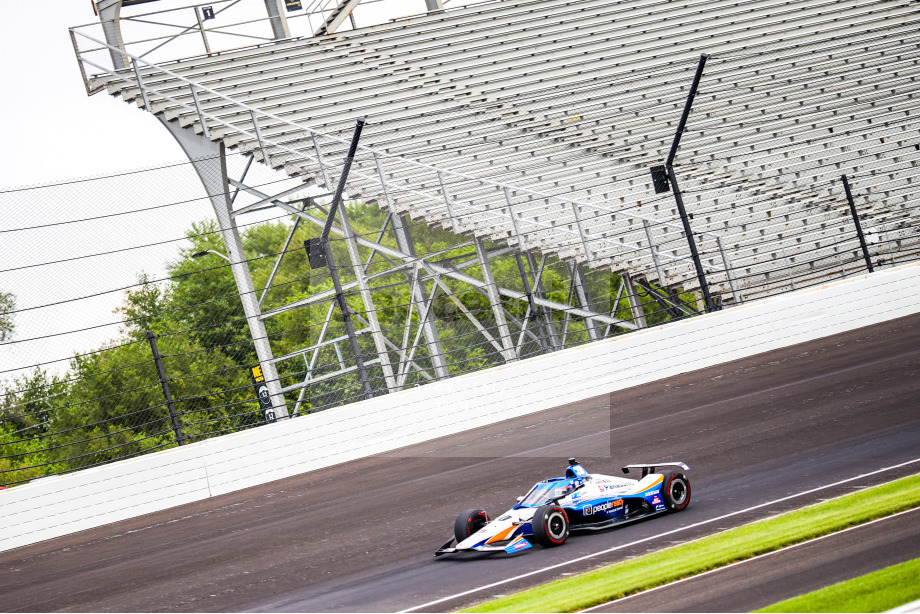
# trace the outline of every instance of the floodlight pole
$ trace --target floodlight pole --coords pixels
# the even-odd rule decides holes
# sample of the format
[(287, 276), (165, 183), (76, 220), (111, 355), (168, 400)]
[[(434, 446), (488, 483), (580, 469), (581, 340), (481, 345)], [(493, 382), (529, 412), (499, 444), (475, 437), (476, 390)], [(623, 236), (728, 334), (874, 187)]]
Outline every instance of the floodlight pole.
[(701, 54), (699, 61), (671, 147), (665, 163), (665, 168), (674, 193), (675, 201), (686, 235), (707, 312), (714, 310), (714, 306), (698, 250), (689, 221), (688, 215), (685, 207), (673, 167), (674, 159), (694, 101), (708, 56), (708, 54)]
[(341, 311), (345, 328), (355, 360), (364, 398), (369, 399), (373, 397), (373, 392), (352, 321), (350, 308), (346, 300), (329, 238), (336, 214), (342, 202), (345, 184), (353, 162), (362, 130), (366, 120), (362, 117), (357, 119), (351, 143), (332, 200), (324, 227), (319, 240), (323, 249), (330, 276), (333, 282), (336, 296), (336, 301)]
[(858, 215), (847, 176), (844, 173), (841, 178), (849, 205), (852, 218), (853, 218), (861, 248), (867, 267), (869, 273), (875, 272), (870, 256), (865, 238)]

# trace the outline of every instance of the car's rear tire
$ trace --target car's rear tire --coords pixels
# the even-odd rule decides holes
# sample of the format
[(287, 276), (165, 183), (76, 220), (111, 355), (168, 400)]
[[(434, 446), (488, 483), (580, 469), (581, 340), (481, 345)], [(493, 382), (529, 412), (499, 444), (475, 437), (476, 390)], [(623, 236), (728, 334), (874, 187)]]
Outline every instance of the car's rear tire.
[(691, 496), (691, 488), (689, 480), (683, 473), (677, 472), (667, 472), (663, 474), (664, 478), (661, 491), (662, 495), (662, 500), (669, 511), (682, 511), (689, 505)]
[(488, 514), (484, 510), (478, 509), (471, 509), (462, 511), (455, 520), (454, 529), (455, 540), (459, 543), (466, 539), (487, 525), (490, 521)]
[(535, 513), (531, 522), (534, 540), (543, 547), (553, 547), (561, 545), (565, 542), (569, 534), (569, 520), (565, 511), (561, 506), (549, 504), (538, 508)]

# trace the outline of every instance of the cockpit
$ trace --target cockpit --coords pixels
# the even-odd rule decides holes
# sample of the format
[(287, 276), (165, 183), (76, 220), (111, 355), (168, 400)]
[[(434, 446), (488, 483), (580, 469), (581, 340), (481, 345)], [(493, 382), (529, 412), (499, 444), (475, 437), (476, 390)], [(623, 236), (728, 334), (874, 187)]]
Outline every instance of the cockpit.
[(519, 502), (518, 507), (538, 507), (568, 495), (576, 490), (578, 486), (582, 483), (582, 479), (557, 478), (537, 483)]

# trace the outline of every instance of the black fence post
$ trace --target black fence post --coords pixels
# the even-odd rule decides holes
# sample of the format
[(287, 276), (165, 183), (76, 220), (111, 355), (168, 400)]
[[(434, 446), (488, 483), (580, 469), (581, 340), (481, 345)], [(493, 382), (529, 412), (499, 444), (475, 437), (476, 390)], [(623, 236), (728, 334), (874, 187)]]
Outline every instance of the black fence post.
[(172, 425), (178, 446), (184, 445), (185, 440), (174, 405), (164, 367), (158, 349), (156, 341), (156, 336), (153, 332), (148, 330), (146, 335), (150, 345), (154, 361), (156, 365), (166, 403), (170, 416)]
[[(708, 56), (708, 54), (702, 54), (700, 58), (670, 150), (664, 166), (669, 180), (674, 193), (675, 201), (682, 222), (707, 312), (714, 311), (716, 307), (712, 299), (699, 253), (692, 231), (677, 180), (673, 167), (674, 159), (694, 101)], [(660, 167), (655, 167), (652, 174), (656, 184), (656, 190), (664, 188), (665, 183), (661, 179)]]
[(874, 270), (861, 226), (849, 183), (845, 173), (841, 178), (849, 204), (851, 214), (856, 228), (857, 234), (868, 270), (871, 274)]

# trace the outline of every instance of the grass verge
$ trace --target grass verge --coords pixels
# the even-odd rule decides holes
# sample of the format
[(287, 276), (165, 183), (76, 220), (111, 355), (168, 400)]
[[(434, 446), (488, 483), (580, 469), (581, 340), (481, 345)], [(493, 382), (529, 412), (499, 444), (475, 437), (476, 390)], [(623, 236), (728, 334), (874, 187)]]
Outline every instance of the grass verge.
[(716, 534), (640, 557), (483, 603), (463, 611), (468, 612), (567, 612), (579, 610), (713, 569), (920, 505), (920, 475), (915, 475)]
[(916, 582), (920, 574), (920, 558), (889, 567), (797, 597), (774, 604), (756, 612), (883, 612), (913, 601), (920, 599), (920, 585)]

